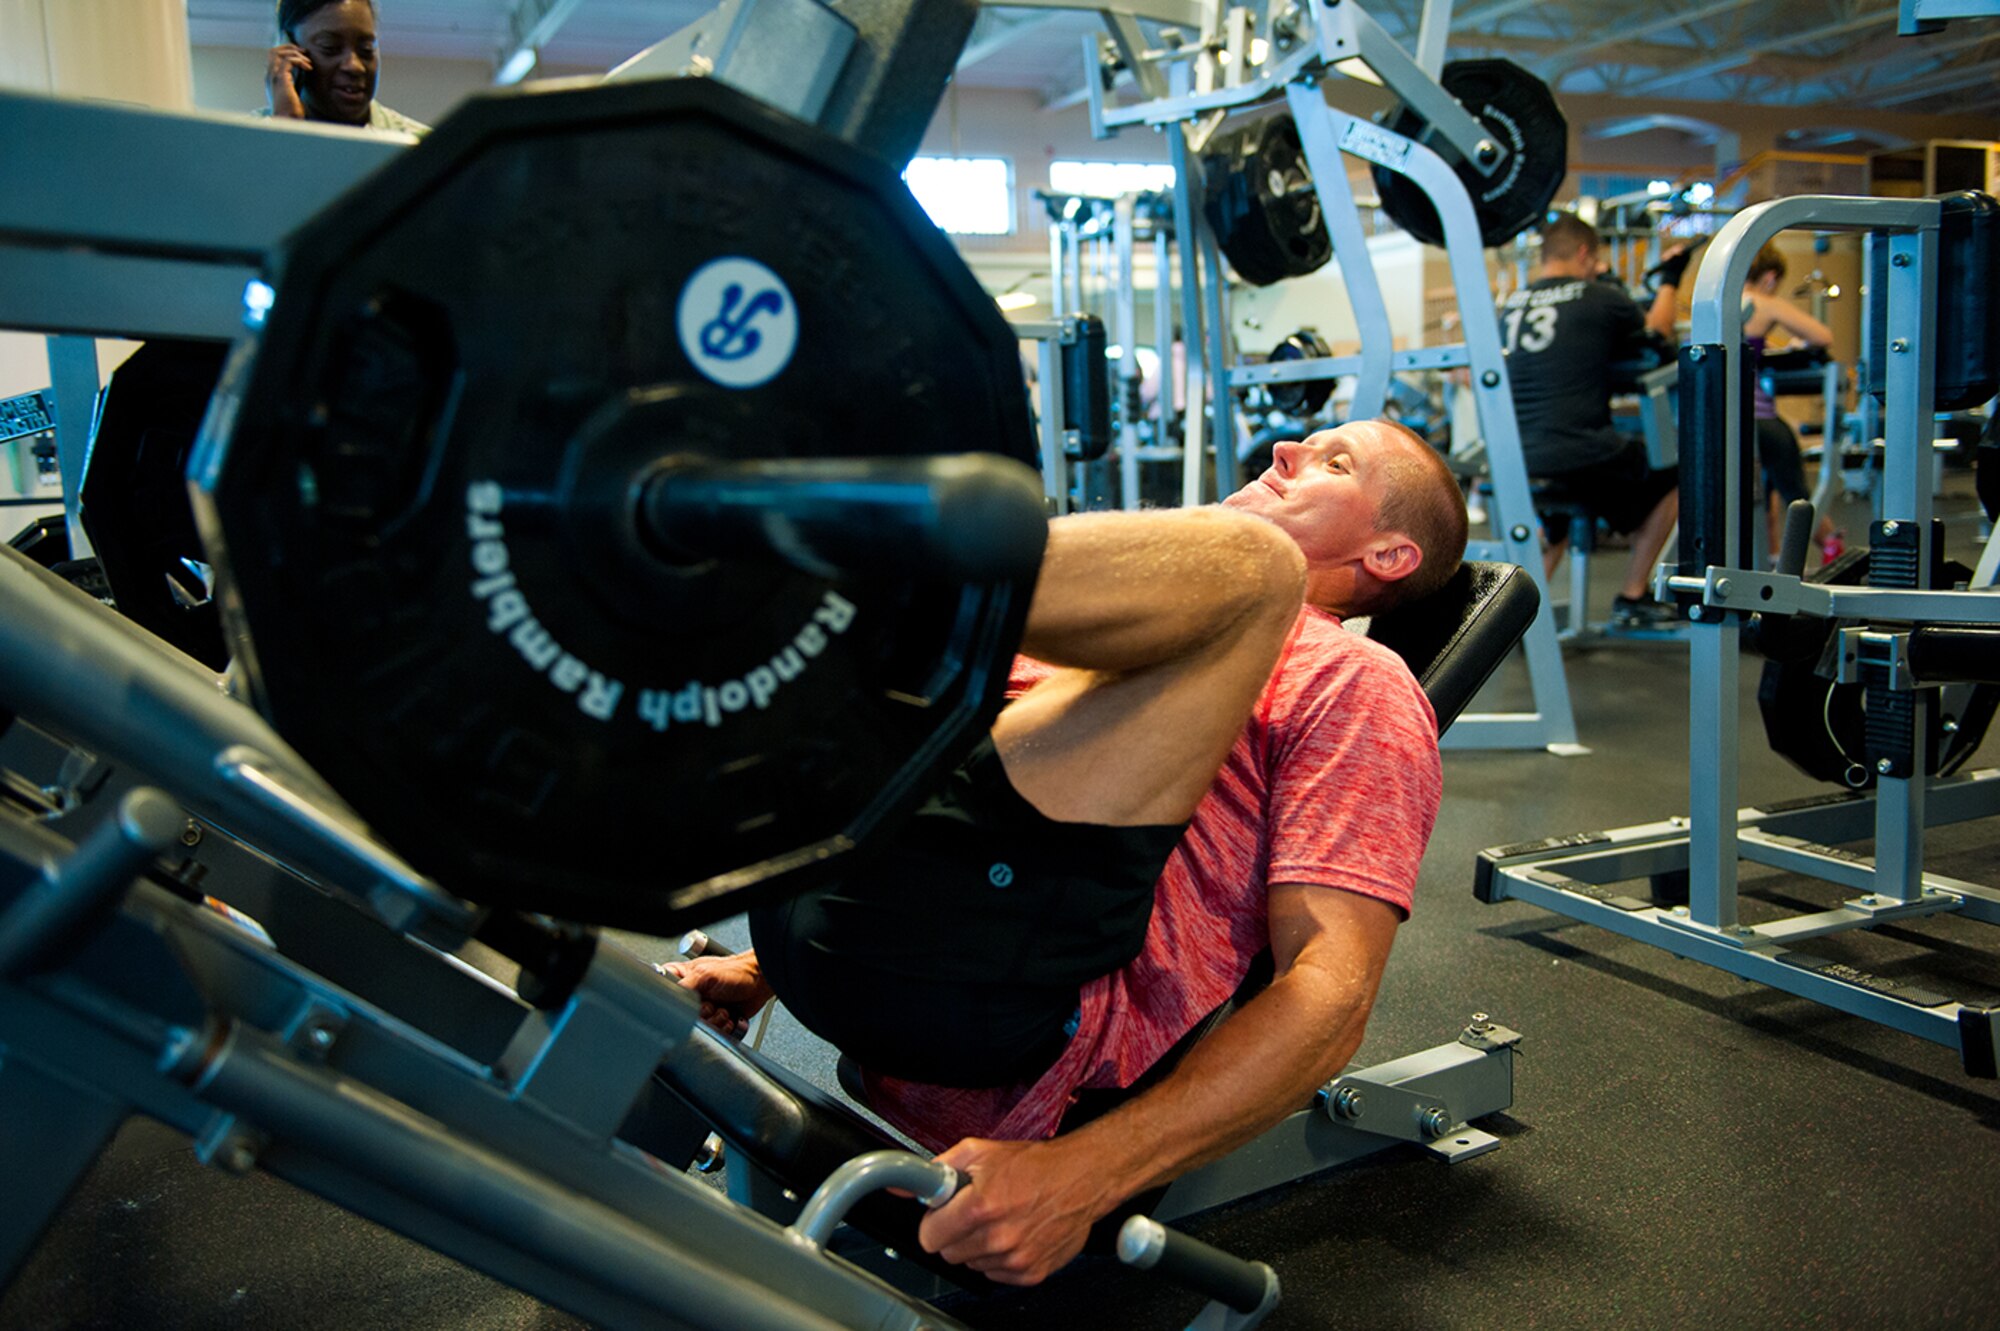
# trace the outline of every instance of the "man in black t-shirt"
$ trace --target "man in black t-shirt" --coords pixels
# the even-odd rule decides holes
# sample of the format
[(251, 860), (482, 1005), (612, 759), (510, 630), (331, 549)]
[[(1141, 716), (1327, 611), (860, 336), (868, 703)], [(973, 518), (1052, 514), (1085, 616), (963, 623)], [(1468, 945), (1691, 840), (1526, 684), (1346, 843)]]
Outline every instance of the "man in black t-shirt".
[[(1571, 214), (1561, 214), (1543, 229), (1541, 265), (1536, 282), (1510, 296), (1500, 310), (1510, 379), (1528, 472), (1534, 477), (1550, 479), (1587, 502), (1615, 531), (1632, 534), (1631, 559), (1613, 609), (1613, 622), (1626, 627), (1672, 623), (1676, 612), (1649, 597), (1649, 575), (1678, 518), (1678, 469), (1651, 470), (1641, 440), (1621, 434), (1611, 425), (1610, 402), (1617, 379), (1613, 367), (1638, 360), (1649, 351), (1667, 353), (1674, 328), (1676, 287), (1686, 271), (1687, 254), (1676, 249), (1661, 267), (1661, 284), (1650, 311), (1643, 312), (1619, 285), (1601, 280), (1597, 231)], [(1550, 536), (1545, 546), (1545, 573), (1552, 573), (1566, 549), (1565, 530)]]

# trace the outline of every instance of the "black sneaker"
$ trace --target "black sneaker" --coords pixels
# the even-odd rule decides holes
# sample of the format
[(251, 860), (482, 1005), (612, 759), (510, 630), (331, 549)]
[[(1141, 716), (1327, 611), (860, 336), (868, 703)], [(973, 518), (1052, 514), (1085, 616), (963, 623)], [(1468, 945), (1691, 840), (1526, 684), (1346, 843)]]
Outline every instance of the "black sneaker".
[(1673, 627), (1681, 621), (1681, 614), (1676, 606), (1660, 602), (1649, 597), (1631, 598), (1619, 594), (1613, 599), (1611, 621), (1612, 626), (1621, 629), (1657, 629)]

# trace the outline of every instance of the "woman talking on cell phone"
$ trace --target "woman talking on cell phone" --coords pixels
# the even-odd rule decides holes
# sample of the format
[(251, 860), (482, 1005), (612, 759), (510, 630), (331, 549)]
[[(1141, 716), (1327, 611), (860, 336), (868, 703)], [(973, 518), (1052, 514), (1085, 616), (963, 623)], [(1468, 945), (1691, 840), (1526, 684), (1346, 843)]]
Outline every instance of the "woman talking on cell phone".
[(278, 118), (301, 119), (419, 135), (430, 128), (384, 106), (374, 99), (379, 69), (376, 0), (279, 0), (276, 9), (277, 28), (282, 41), (270, 50), (265, 80), (268, 103), (265, 114)]

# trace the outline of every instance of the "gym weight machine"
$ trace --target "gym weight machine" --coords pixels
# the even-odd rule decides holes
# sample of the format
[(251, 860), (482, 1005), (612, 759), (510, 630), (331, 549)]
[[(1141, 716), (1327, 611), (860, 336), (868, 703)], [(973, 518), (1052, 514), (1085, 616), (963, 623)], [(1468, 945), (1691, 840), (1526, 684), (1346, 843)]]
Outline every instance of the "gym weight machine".
[[(1449, 5), (1427, 3), (1421, 61), (1407, 53), (1354, 0), (1310, 0), (1251, 9), (1190, 6), (1189, 38), (1149, 49), (1137, 37), (1136, 7), (1105, 10), (1113, 31), (1108, 51), (1086, 38), (1086, 72), (1109, 59), (1133, 72), (1142, 100), (1112, 106), (1099, 79), (1086, 77), (1093, 131), (1100, 137), (1141, 124), (1165, 130), (1175, 173), (1174, 232), (1182, 239), (1178, 283), (1188, 363), (1184, 445), (1191, 460), (1213, 452), (1216, 491), (1234, 487), (1234, 390), (1251, 385), (1300, 384), (1354, 374), (1353, 417), (1381, 415), (1394, 373), (1468, 368), (1494, 479), (1494, 541), (1474, 544), (1472, 557), (1504, 559), (1527, 569), (1543, 593), (1543, 607), (1524, 640), (1534, 702), (1532, 712), (1468, 714), (1453, 731), (1453, 747), (1542, 748), (1561, 754), (1581, 753), (1542, 572), (1537, 528), (1483, 252), (1537, 221), (1561, 179), (1566, 143), (1546, 88), (1500, 61), (1441, 62)], [(1310, 180), (1272, 192), (1257, 184), (1249, 231), (1292, 229), (1297, 189), (1311, 190), (1353, 305), (1362, 348), (1356, 356), (1232, 365), (1222, 256), (1226, 244), (1207, 215), (1217, 187), (1202, 156), (1226, 115), (1280, 100), (1296, 126)], [(1446, 249), (1467, 341), (1461, 346), (1397, 351), (1345, 166), (1345, 154), (1371, 163), (1385, 210), (1409, 231)], [(1403, 104), (1380, 125), (1328, 106), (1319, 86), (1351, 59), (1364, 63)], [(1546, 103), (1558, 126), (1554, 134), (1527, 109)], [(1252, 40), (1265, 44), (1262, 62), (1251, 60)]]
[[(1174, 440), (1183, 426), (1173, 404), (1174, 317), (1172, 256), (1178, 239), (1172, 223), (1171, 195), (1135, 191), (1112, 199), (1041, 194), (1050, 215), (1051, 313), (1058, 326), (1076, 318), (1094, 322), (1104, 330), (1100, 354), (1108, 353), (1107, 437), (1095, 448), (1086, 441), (1072, 443), (1057, 472), (1047, 468), (1051, 497), (1060, 496), (1066, 511), (1112, 506), (1132, 511), (1145, 505), (1142, 465), (1180, 463), (1179, 498), (1201, 493), (1202, 458), (1186, 452)], [(1151, 252), (1154, 279), (1151, 338), (1141, 339), (1137, 309), (1136, 254), (1148, 247)], [(1139, 349), (1147, 345), (1157, 358), (1156, 397), (1149, 410), (1143, 401)], [(1087, 467), (1115, 449), (1117, 461), (1098, 472)], [(1087, 464), (1072, 472), (1070, 463)]]
[[(1012, 336), (882, 164), (709, 82), (633, 83), (480, 99), (281, 248), (211, 416), (194, 470), (244, 684), (293, 734), (283, 738), (196, 664), (12, 555), (0, 560), (0, 699), (11, 712), (9, 768), (52, 776), (6, 782), (0, 828), (0, 1101), (37, 1148), (0, 1161), (10, 1202), (0, 1260), (11, 1271), (128, 1112), (181, 1127), (221, 1169), (263, 1167), (605, 1326), (950, 1326), (950, 1321), (818, 1249), (818, 1220), (788, 1231), (725, 1201), (635, 1144), (634, 1107), (660, 1062), (693, 1045), (693, 1002), (596, 933), (609, 921), (667, 930), (732, 912), (838, 861), (984, 724), (1022, 607), (1041, 515), (1025, 425)], [(926, 429), (882, 415), (803, 440), (784, 394), (731, 400), (713, 387), (731, 366), (726, 294), (681, 339), (622, 340), (658, 324), (578, 318), (578, 292), (686, 296), (701, 274), (643, 205), (724, 168), (808, 213), (824, 232), (740, 233), (799, 313), (798, 367), (879, 410), (950, 355)], [(1297, 1126), (1310, 1166), (1331, 1163), (1320, 1144), (1435, 1139), (1511, 1095), (1509, 1039), (1488, 1029), (1459, 1063), (1385, 1072), (1364, 1132), (1323, 1112)], [(815, 311), (842, 278), (869, 283), (926, 337), (888, 366), (853, 364)], [(1491, 570), (1476, 599), (1506, 612), (1467, 659), (1455, 616), (1431, 642), (1428, 686), (1475, 689), (1535, 604), (1520, 579)], [(1246, 1324), (1275, 1297), (1269, 1274), (1195, 1252)], [(2, 308), (6, 323), (135, 332), (168, 315), (29, 315)], [(624, 661), (658, 657), (661, 626), (673, 629), (679, 675), (653, 686)], [(721, 657), (747, 630), (770, 636), (768, 678)], [(476, 943), (520, 972), (508, 988), (457, 959)], [(51, 118), (62, 142), (62, 104), (11, 98), (0, 113)], [(520, 347), (523, 308), (572, 335)], [(211, 891), (266, 926), (253, 935), (202, 902)], [(40, 217), (21, 250), (62, 248), (60, 224)], [(662, 467), (661, 448), (694, 439), (712, 456)], [(832, 237), (850, 267), (799, 273)], [(646, 244), (607, 247), (597, 232), (643, 224)], [(536, 356), (599, 369), (606, 380), (564, 379)], [(882, 461), (859, 449), (906, 436), (913, 456)], [(557, 215), (551, 177), (588, 205)], [(790, 520), (774, 558), (770, 513)], [(766, 458), (774, 439), (806, 456)]]
[[(2000, 924), (2000, 890), (1925, 871), (1925, 828), (2000, 813), (2000, 770), (1937, 776), (1939, 757), (1954, 732), (1938, 709), (1943, 685), (2000, 678), (2000, 596), (1950, 587), (1932, 511), (1933, 404), (1949, 392), (1988, 397), (2000, 372), (1989, 283), (2000, 207), (1984, 196), (1902, 200), (1803, 196), (1760, 204), (1741, 212), (1720, 230), (1694, 287), (1694, 343), (1682, 351), (1682, 514), (1680, 567), (1662, 574), (1662, 591), (1689, 606), (1691, 811), (1684, 818), (1493, 848), (1479, 858), (1474, 894), (1489, 903), (1515, 898), (1956, 1049), (1970, 1075), (2000, 1075), (2000, 1010), (1985, 1001), (1965, 1001), (1805, 951), (1809, 940), (1945, 913)], [(1778, 573), (1761, 571), (1753, 558), (1749, 397), (1738, 294), (1758, 246), (1787, 227), (1867, 232), (1881, 255), (1885, 518), (1874, 526), (1868, 585), (1854, 588), (1800, 578), (1811, 519), (1808, 505), (1795, 504)], [(1785, 634), (1790, 617), (1836, 622), (1838, 679), (1866, 690), (1865, 754), (1873, 791), (1738, 808), (1738, 678), (1745, 621), (1756, 614), (1763, 634)], [(1833, 908), (1746, 924), (1739, 913), (1738, 873), (1742, 859), (1826, 880), (1853, 893)], [(1686, 877), (1687, 906), (1652, 904), (1619, 884)], [(1835, 848), (1873, 837), (1872, 855)]]

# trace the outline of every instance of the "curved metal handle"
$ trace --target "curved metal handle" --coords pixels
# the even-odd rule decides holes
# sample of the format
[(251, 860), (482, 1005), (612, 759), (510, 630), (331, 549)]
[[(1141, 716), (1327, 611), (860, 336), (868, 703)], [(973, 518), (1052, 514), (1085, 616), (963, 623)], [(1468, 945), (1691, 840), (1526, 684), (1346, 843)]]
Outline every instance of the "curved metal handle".
[(962, 1177), (953, 1167), (905, 1151), (881, 1150), (859, 1155), (835, 1169), (811, 1196), (788, 1231), (795, 1239), (815, 1247), (822, 1247), (853, 1205), (869, 1192), (887, 1188), (901, 1188), (911, 1191), (928, 1208), (940, 1207), (956, 1193)]

